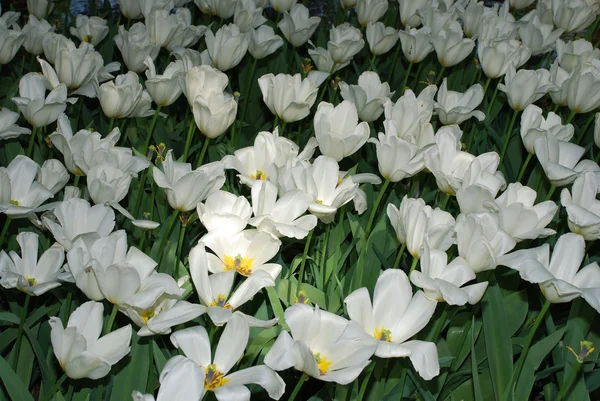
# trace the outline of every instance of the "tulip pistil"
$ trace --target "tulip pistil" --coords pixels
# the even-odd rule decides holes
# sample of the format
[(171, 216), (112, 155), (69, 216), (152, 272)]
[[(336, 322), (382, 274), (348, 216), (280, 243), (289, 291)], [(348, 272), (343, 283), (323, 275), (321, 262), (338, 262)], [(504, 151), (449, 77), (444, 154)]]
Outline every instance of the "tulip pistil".
[(153, 318), (155, 316), (155, 312), (152, 310), (145, 310), (141, 315), (141, 317), (145, 324), (147, 324), (149, 320)]
[(386, 329), (382, 327), (375, 329), (373, 335), (374, 337), (381, 341), (390, 342), (391, 340), (391, 331)]
[(26, 280), (30, 286), (35, 286), (37, 285), (37, 281), (36, 279), (31, 277), (25, 276)]
[(250, 175), (251, 178), (257, 180), (265, 180), (267, 179), (267, 175), (261, 170), (256, 170), (255, 173), (251, 174)]
[(239, 253), (237, 256), (233, 257), (226, 255), (225, 258), (225, 270), (227, 271), (231, 270), (235, 270), (239, 273), (245, 276), (249, 276), (252, 272), (252, 264), (254, 259), (241, 256)]
[(225, 385), (229, 380), (225, 378), (223, 373), (219, 372), (215, 365), (211, 364), (206, 368), (205, 373), (205, 377), (204, 386), (205, 390), (213, 390), (218, 387)]
[(217, 298), (213, 300), (210, 304), (210, 306), (216, 306), (231, 310), (233, 309), (229, 303), (225, 301), (227, 301), (227, 296), (223, 294), (218, 294)]
[(10, 202), (11, 205), (19, 206), (21, 205), (19, 201), (15, 199), (11, 199)]
[(325, 375), (329, 369), (332, 363), (332, 362), (328, 360), (325, 356), (321, 356), (320, 353), (314, 353), (314, 355), (316, 362), (317, 362), (320, 375)]

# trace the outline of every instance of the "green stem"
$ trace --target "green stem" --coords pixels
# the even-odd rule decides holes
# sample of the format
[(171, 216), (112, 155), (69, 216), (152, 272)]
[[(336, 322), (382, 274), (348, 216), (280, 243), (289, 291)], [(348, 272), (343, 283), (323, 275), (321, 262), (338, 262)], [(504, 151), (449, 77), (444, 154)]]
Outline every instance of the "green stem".
[[(155, 182), (153, 182), (150, 203), (150, 219), (151, 221), (153, 217), (154, 207), (154, 202), (157, 186)], [(143, 250), (143, 247), (147, 234), (149, 237), (150, 233), (144, 230), (142, 233), (138, 247), (141, 250)]]
[(498, 85), (496, 85), (493, 93), (492, 98), (489, 104), (485, 114), (486, 114), (486, 119), (489, 119), (489, 115), (494, 104), (497, 96), (498, 90)]
[(148, 363), (149, 369), (147, 383), (148, 383), (147, 388), (149, 392), (154, 393), (155, 388), (154, 377), (154, 373), (155, 369), (154, 364), (154, 347), (155, 341), (153, 337), (150, 337), (149, 344), (149, 365)]
[(505, 139), (504, 144), (501, 152), (500, 159), (500, 163), (502, 163), (502, 159), (503, 160), (506, 153), (512, 132), (519, 112), (518, 110), (514, 110), (513, 115), (508, 126), (508, 130), (504, 133)]
[(72, 292), (68, 291), (67, 296), (65, 303), (66, 304), (65, 308), (64, 313), (61, 320), (62, 320), (64, 326), (66, 326), (68, 321), (68, 318), (70, 313), (70, 309), (72, 298)]
[(581, 131), (577, 139), (576, 143), (579, 144), (580, 144), (585, 135), (585, 134), (591, 123), (595, 118), (595, 113), (591, 113), (591, 114), (582, 130)]
[(553, 185), (547, 195), (546, 200), (550, 200), (552, 196), (556, 189), (556, 186)]
[(117, 304), (113, 304), (113, 305), (109, 319), (106, 327), (105, 334), (105, 335), (111, 333), (118, 310), (118, 306)]
[[(254, 59), (252, 65), (250, 75), (246, 86), (247, 94), (244, 100), (244, 104), (240, 122), (239, 124), (240, 131), (245, 121), (246, 111), (247, 113), (248, 102), (250, 97), (252, 86), (257, 64), (257, 59)], [(232, 133), (231, 141), (235, 148), (235, 138)]]
[(576, 113), (573, 111), (571, 111), (567, 119), (564, 124), (565, 125), (569, 124), (573, 119)]
[(410, 276), (410, 272), (411, 273), (415, 270), (417, 265), (419, 261), (419, 259), (413, 256), (413, 259), (410, 270), (409, 271), (408, 276)]
[(406, 87), (410, 74), (414, 64), (413, 62), (410, 62), (408, 67), (405, 73), (405, 76), (402, 84), (400, 88), (401, 95), (403, 93)]
[(568, 376), (563, 383), (561, 387), (560, 391), (554, 401), (561, 401), (564, 396), (568, 393), (579, 372), (581, 368), (582, 364), (576, 361), (572, 367), (570, 372)]
[(322, 83), (323, 87), (321, 88), (321, 92), (320, 92), (318, 101), (316, 102), (317, 108), (323, 99), (326, 90), (329, 84), (329, 80), (333, 74), (337, 65), (338, 64), (334, 62), (332, 67), (326, 80)]
[(383, 184), (376, 200), (371, 211), (366, 229), (365, 231), (363, 245), (360, 252), (357, 269), (356, 282), (358, 286), (362, 285), (363, 274), (364, 264), (364, 260), (369, 241), (369, 238), (378, 208), (390, 183), (390, 181), (386, 179)]
[(296, 385), (292, 393), (288, 399), (288, 401), (294, 401), (296, 397), (300, 391), (304, 383), (304, 382), (308, 380), (308, 376), (305, 374), (303, 374)]
[(52, 399), (55, 394), (57, 390), (59, 390), (61, 385), (63, 384), (67, 377), (66, 373), (63, 373), (63, 374), (59, 380), (55, 383), (45, 397), (42, 398), (41, 395), (39, 399), (43, 401), (48, 401)]
[(13, 366), (16, 371), (17, 366), (19, 359), (20, 349), (23, 336), (24, 326), (27, 315), (28, 310), (31, 297), (29, 294), (26, 294), (24, 305), (21, 309), (21, 313), (20, 320), (16, 342), (14, 357), (13, 361), (14, 365)]
[(406, 248), (406, 244), (402, 244), (399, 250), (394, 263), (393, 268), (396, 269), (398, 268), (403, 254)]
[(375, 65), (375, 62), (376, 56), (377, 55), (373, 54), (371, 60), (370, 58), (370, 63), (371, 69), (372, 71), (377, 72)]
[(2, 231), (0, 234), (0, 249), (3, 244), (10, 224), (11, 222), (11, 218), (7, 216), (6, 215), (6, 220), (3, 227)]
[(196, 129), (196, 125), (195, 121), (192, 116), (192, 120), (189, 127), (187, 135), (186, 140), (183, 156), (183, 161), (184, 163), (187, 159), (187, 158), (190, 148), (193, 136), (194, 133)]
[(319, 266), (322, 270), (323, 276), (323, 286), (325, 287), (327, 279), (326, 259), (328, 259), (326, 257), (328, 249), (328, 245), (330, 233), (331, 223), (326, 226), (325, 238), (323, 242), (323, 246), (322, 250), (320, 263)]
[(156, 122), (162, 106), (158, 105), (152, 120), (151, 124), (147, 133), (147, 134), (143, 150), (144, 154), (147, 154), (150, 143), (155, 126)]
[[(398, 59), (399, 53), (401, 49), (401, 45), (397, 43), (396, 48), (397, 46), (396, 51), (393, 59), (391, 68), (388, 74), (387, 81), (391, 83), (391, 81), (393, 74), (395, 68), (396, 62)], [(404, 87), (404, 84), (401, 90), (402, 91)]]
[(371, 362), (371, 367), (370, 365), (366, 372), (365, 376), (360, 387), (360, 388), (357, 400), (362, 401), (371, 377), (374, 370), (375, 363)]
[(301, 261), (299, 273), (297, 281), (297, 289), (296, 293), (298, 294), (300, 290), (300, 285), (301, 285), (304, 273), (307, 256), (311, 241), (314, 232), (313, 228), (309, 233), (306, 241), (303, 253), (302, 261)]
[(489, 86), (491, 82), (491, 77), (488, 77), (484, 86), (483, 95), (485, 98), (485, 95), (487, 92)]
[(176, 257), (175, 262), (174, 271), (172, 275), (174, 277), (176, 277), (177, 269), (177, 265), (179, 262), (181, 257), (181, 253), (183, 244), (183, 238), (184, 240), (187, 224), (182, 223), (180, 231), (176, 253)]
[(522, 167), (521, 168), (516, 182), (520, 182), (524, 174), (529, 163), (532, 158), (532, 154), (530, 153), (528, 153), (528, 155)]
[(157, 264), (160, 268), (160, 263), (165, 252), (165, 247), (170, 234), (173, 228), (175, 221), (176, 220), (179, 213), (179, 211), (178, 210), (174, 210), (168, 222), (168, 224), (165, 231), (160, 243)]
[(210, 138), (206, 137), (201, 151), (197, 165), (197, 168), (201, 167), (210, 142)]
[(33, 127), (33, 129), (30, 135), (30, 138), (27, 150), (27, 157), (31, 158), (33, 150), (33, 143), (34, 145), (37, 129), (36, 127)]
[(428, 337), (427, 341), (431, 341), (435, 343), (440, 334), (444, 327), (448, 314), (449, 306), (448, 304), (444, 302), (444, 305), (442, 313), (438, 319), (436, 321), (434, 328)]
[(443, 77), (444, 71), (445, 73), (446, 67), (444, 66), (443, 65), (439, 72), (437, 78), (435, 83), (438, 87)]
[(504, 394), (509, 394), (513, 391), (511, 391), (513, 383), (518, 380), (520, 374), (525, 362), (527, 354), (529, 350), (534, 337), (542, 321), (550, 306), (550, 302), (546, 300), (542, 307), (541, 311), (536, 318), (534, 324), (530, 330), (527, 337), (522, 351), (517, 362), (516, 366), (508, 386)]
[(109, 124), (108, 132), (109, 134), (112, 130), (114, 125), (115, 120), (114, 116), (112, 119), (111, 117)]

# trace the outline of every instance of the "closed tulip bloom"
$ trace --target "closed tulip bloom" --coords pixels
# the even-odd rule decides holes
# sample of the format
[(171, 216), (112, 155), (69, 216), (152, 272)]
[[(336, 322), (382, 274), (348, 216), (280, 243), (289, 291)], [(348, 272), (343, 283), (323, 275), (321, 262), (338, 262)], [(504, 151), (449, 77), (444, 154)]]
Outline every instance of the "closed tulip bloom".
[(132, 177), (131, 175), (109, 164), (99, 164), (92, 167), (87, 174), (87, 180), (89, 193), (90, 197), (95, 204), (102, 204), (108, 202), (119, 202), (124, 199), (128, 192)]
[(4, 251), (0, 251), (0, 286), (7, 289), (16, 288), (31, 296), (39, 296), (50, 290), (59, 286), (58, 276), (64, 260), (64, 251), (60, 245), (55, 244), (49, 248), (38, 258), (38, 235), (31, 232), (22, 232), (15, 236), (21, 250), (20, 257), (16, 252), (12, 251), (7, 255)]
[(418, 27), (421, 23), (421, 19), (417, 12), (421, 9), (423, 9), (431, 4), (429, 0), (399, 0), (399, 9), (400, 19), (404, 27)]
[(42, 215), (42, 220), (45, 226), (52, 234), (55, 240), (63, 246), (67, 251), (73, 248), (73, 244), (79, 239), (83, 239), (86, 242), (92, 242), (98, 238), (107, 237), (113, 230), (115, 226), (115, 215), (113, 209), (103, 204), (92, 206), (85, 199), (73, 198), (59, 203), (52, 212), (47, 212)]
[(446, 11), (442, 9), (439, 9), (435, 6), (428, 6), (418, 11), (419, 17), (420, 15), (422, 25), (431, 29), (431, 36), (437, 36), (440, 31), (448, 27), (452, 23), (458, 20), (458, 14), (454, 11)]
[(147, 28), (148, 36), (149, 41), (153, 44), (162, 47), (166, 47), (171, 41), (175, 35), (180, 29), (178, 17), (174, 14), (170, 14), (170, 10), (160, 9), (154, 9), (145, 17), (145, 24)]
[(506, 187), (506, 180), (501, 171), (497, 171), (500, 163), (500, 157), (498, 153), (494, 152), (488, 152), (479, 155), (472, 160), (462, 178), (460, 186), (456, 191), (456, 197), (462, 214), (478, 213), (482, 213), (488, 210), (486, 206), (494, 201), (494, 199), (499, 191)]
[(559, 106), (568, 106), (568, 92), (569, 86), (573, 73), (566, 70), (562, 68), (559, 64), (558, 59), (555, 59), (550, 68), (551, 82), (555, 85), (555, 89), (549, 93), (553, 103)]
[(142, 97), (143, 88), (139, 81), (138, 75), (134, 71), (130, 71), (126, 74), (117, 76), (114, 81), (110, 81), (99, 86), (97, 96), (103, 111), (106, 116), (110, 118), (124, 118), (130, 116), (135, 110)]
[(68, 89), (72, 90), (80, 88), (90, 83), (96, 77), (98, 73), (104, 66), (104, 62), (102, 56), (90, 45), (83, 43), (80, 47), (72, 50), (68, 49), (63, 49), (58, 52), (55, 63), (55, 69), (57, 74), (58, 80), (66, 85)]
[(559, 140), (551, 135), (546, 134), (537, 138), (534, 143), (534, 147), (535, 153), (547, 177), (553, 186), (564, 186), (573, 182), (578, 174), (576, 165), (585, 152), (584, 148), (573, 143)]
[(250, 40), (248, 50), (252, 57), (258, 60), (266, 57), (273, 53), (283, 46), (283, 39), (279, 36), (275, 34), (273, 28), (267, 25), (263, 25), (249, 32)]
[(42, 43), (45, 58), (50, 64), (54, 65), (59, 53), (62, 49), (75, 50), (76, 46), (72, 40), (61, 34), (55, 33), (50, 33), (44, 36)]
[(67, 94), (67, 87), (63, 84), (59, 85), (46, 96), (46, 89), (48, 82), (45, 77), (37, 73), (28, 73), (22, 77), (19, 83), (19, 96), (11, 99), (17, 106), (27, 121), (34, 127), (43, 127), (57, 120), (59, 116), (66, 110)]
[(573, 71), (580, 62), (585, 63), (600, 59), (600, 49), (594, 48), (593, 44), (583, 39), (578, 39), (573, 41), (565, 42), (557, 38), (556, 45), (557, 59), (560, 66), (569, 73)]
[(566, 3), (560, 0), (551, 0), (554, 24), (559, 28), (563, 29), (565, 33), (569, 33), (579, 31), (587, 28), (594, 22), (597, 10), (593, 8), (590, 4), (584, 0), (573, 0)]
[(519, 25), (519, 36), (524, 45), (528, 46), (532, 51), (532, 55), (535, 56), (543, 54), (551, 51), (554, 49), (557, 39), (562, 35), (563, 31), (562, 29), (554, 29), (553, 25), (541, 23), (537, 15), (531, 20), (526, 23)]
[(423, 27), (418, 29), (406, 27), (405, 30), (401, 30), (398, 32), (403, 54), (408, 61), (412, 63), (418, 63), (424, 60), (433, 50), (433, 46), (431, 43), (431, 29), (428, 27)]
[(477, 53), (483, 71), (488, 78), (498, 78), (505, 75), (510, 65), (518, 68), (527, 62), (531, 56), (531, 49), (523, 44), (519, 41), (515, 40), (493, 41), (484, 41), (480, 40), (478, 43)]
[(263, 10), (261, 7), (257, 7), (254, 0), (238, 0), (235, 5), (234, 24), (239, 27), (241, 32), (248, 32), (264, 24), (267, 20), (262, 14)]
[(50, 190), (55, 195), (63, 189), (70, 179), (70, 174), (62, 163), (56, 159), (46, 159), (38, 172), (37, 181)]
[(39, 20), (45, 19), (49, 12), (51, 12), (54, 7), (54, 0), (27, 0), (27, 7), (28, 13), (34, 16)]
[(574, 113), (586, 113), (600, 107), (600, 94), (597, 92), (600, 91), (600, 60), (593, 60), (586, 64), (581, 63), (576, 67), (568, 81), (567, 92), (567, 105)]
[(145, 82), (146, 87), (154, 102), (160, 106), (167, 106), (172, 104), (178, 99), (182, 92), (182, 88), (179, 84), (179, 76), (183, 74), (183, 62), (178, 60), (170, 63), (164, 71), (162, 75), (158, 75), (151, 58), (149, 56), (146, 60), (148, 67), (146, 74), (147, 79)]
[(130, 20), (138, 19), (143, 16), (141, 8), (138, 0), (118, 0), (119, 7), (121, 14)]
[(566, 188), (561, 191), (561, 203), (566, 210), (568, 217), (568, 226), (571, 231), (582, 236), (586, 241), (593, 241), (600, 238), (600, 201), (596, 197), (600, 189), (597, 177), (593, 172), (585, 172), (574, 181), (571, 191)]
[(245, 229), (252, 214), (252, 208), (247, 199), (243, 196), (237, 196), (227, 191), (219, 190), (211, 193), (206, 199), (204, 203), (198, 203), (197, 207), (198, 217), (208, 232), (220, 230), (225, 230), (232, 234), (236, 234)]
[(385, 27), (383, 23), (379, 22), (373, 23), (370, 22), (367, 26), (366, 31), (367, 41), (369, 45), (371, 53), (378, 56), (388, 52), (395, 45), (399, 38), (398, 33), (393, 27)]
[(366, 142), (370, 134), (370, 129), (368, 123), (364, 122), (358, 123), (358, 113), (354, 104), (348, 101), (344, 101), (335, 107), (332, 104), (325, 102), (320, 103), (317, 109), (314, 120), (315, 135), (319, 144), (319, 148), (322, 154), (334, 158), (339, 162), (344, 158), (358, 151)]
[(296, 5), (297, 1), (298, 0), (269, 0), (274, 10), (279, 13), (289, 11), (292, 7)]
[(343, 99), (351, 102), (356, 106), (360, 120), (367, 122), (372, 122), (378, 119), (384, 111), (384, 105), (389, 101), (394, 92), (390, 92), (390, 88), (387, 82), (382, 83), (378, 74), (370, 71), (366, 71), (361, 74), (358, 79), (358, 85), (349, 85), (340, 81), (340, 93)]
[(535, 102), (545, 95), (549, 90), (554, 90), (555, 86), (550, 81), (551, 77), (550, 73), (547, 69), (529, 70), (523, 70), (515, 71), (515, 67), (511, 63), (505, 77), (504, 84), (499, 84), (498, 89), (506, 93), (509, 104), (513, 110), (520, 111), (524, 110), (527, 106)]
[(580, 269), (579, 268), (586, 255), (584, 238), (580, 235), (571, 233), (561, 235), (557, 242), (550, 257), (550, 244), (545, 244), (539, 247), (514, 252), (501, 258), (500, 263), (518, 271), (521, 278), (529, 282), (538, 284), (543, 295), (551, 303), (567, 303), (580, 296), (593, 308), (600, 313), (600, 267), (594, 262)]
[(247, 51), (249, 43), (249, 36), (241, 31), (235, 24), (223, 25), (214, 35), (209, 29), (205, 35), (205, 39), (208, 52), (213, 62), (214, 67), (222, 71), (226, 71), (234, 67), (240, 63)]
[(302, 79), (300, 73), (293, 76), (285, 74), (279, 74), (276, 76), (272, 74), (267, 74), (258, 79), (258, 83), (262, 93), (263, 100), (271, 112), (279, 117), (280, 120), (287, 122), (293, 122), (301, 120), (308, 116), (311, 108), (316, 100), (318, 88), (310, 79)]
[(447, 90), (447, 78), (444, 79), (437, 94), (437, 101), (435, 105), (435, 110), (441, 122), (446, 125), (459, 124), (473, 117), (482, 122), (485, 118), (485, 113), (474, 109), (480, 105), (484, 97), (483, 89), (480, 84), (476, 84), (467, 89), (464, 93)]
[[(485, 16), (479, 28), (478, 37), (479, 40), (512, 40), (517, 38), (518, 34), (518, 27), (513, 16), (509, 13), (507, 8), (503, 5), (503, 9), (507, 11), (506, 15), (501, 12), (499, 14), (501, 15), (492, 14)], [(507, 5), (509, 3), (503, 3)]]
[(208, 138), (215, 138), (223, 134), (231, 125), (235, 120), (237, 109), (237, 103), (233, 95), (225, 92), (212, 92), (206, 98), (202, 95), (197, 96), (194, 100), (193, 107), (193, 113), (196, 124), (201, 132)]
[(150, 40), (147, 28), (142, 22), (137, 22), (127, 31), (123, 25), (119, 26), (119, 33), (113, 38), (120, 51), (127, 68), (132, 71), (138, 73), (145, 71), (147, 67), (144, 63), (148, 56), (155, 60), (160, 50), (160, 46), (153, 43)]
[(364, 368), (370, 363), (370, 359), (377, 348), (377, 341), (371, 335), (364, 332), (359, 323), (349, 321), (342, 317), (329, 312), (320, 310), (318, 306), (314, 308), (307, 305), (297, 303), (285, 310), (285, 320), (290, 328), (290, 333), (283, 330), (265, 357), (265, 364), (275, 370), (283, 370), (293, 367), (309, 376), (323, 381), (341, 384), (347, 384), (355, 381)]
[(358, 0), (341, 0), (340, 5), (346, 10), (352, 9), (353, 8), (357, 6)]
[(23, 43), (24, 50), (33, 55), (40, 55), (43, 51), (43, 39), (45, 35), (53, 31), (55, 29), (45, 19), (38, 19), (34, 16), (30, 14), (28, 22), (23, 28), (23, 33), (26, 39)]
[(10, 163), (7, 167), (0, 167), (0, 212), (5, 214), (12, 219), (28, 217), (32, 213), (44, 202), (54, 196), (51, 191), (36, 180), (40, 166), (32, 160), (22, 155), (18, 155)]
[(0, 109), (0, 140), (4, 140), (19, 137), (17, 136), (31, 134), (31, 129), (21, 127), (16, 124), (19, 118), (19, 113), (14, 112), (9, 109), (5, 107)]
[(409, 198), (405, 195), (400, 205), (399, 209), (394, 205), (390, 203), (387, 207), (387, 215), (394, 230), (397, 238), (400, 243), (406, 246), (408, 250), (414, 258), (420, 258), (424, 244), (427, 242), (430, 248), (445, 251), (453, 245), (455, 240), (454, 226), (455, 222), (454, 218), (448, 213), (438, 208), (434, 209), (425, 204), (425, 200), (418, 198)]
[(418, 146), (410, 143), (395, 135), (386, 135), (379, 132), (378, 139), (372, 138), (368, 140), (376, 146), (379, 173), (387, 180), (391, 182), (398, 182), (408, 177), (412, 177), (424, 168), (423, 158), (423, 154)]
[(174, 161), (171, 149), (162, 164), (162, 171), (156, 167), (153, 168), (153, 174), (156, 184), (165, 190), (169, 204), (174, 209), (183, 212), (188, 212), (192, 210), (211, 193), (217, 191), (225, 183), (224, 167), (223, 163), (219, 162), (206, 164), (199, 168), (192, 171), (190, 164)]
[(555, 234), (556, 231), (545, 227), (552, 221), (558, 207), (553, 201), (548, 200), (534, 205), (537, 195), (536, 191), (517, 182), (509, 184), (505, 192), (497, 198), (493, 204), (488, 204), (490, 209), (499, 215), (500, 227), (518, 242), (528, 239), (544, 238)]
[(547, 118), (543, 118), (543, 112), (541, 108), (535, 105), (530, 105), (522, 112), (520, 132), (526, 150), (531, 154), (535, 154), (534, 142), (537, 138), (546, 134), (551, 135), (561, 141), (568, 141), (574, 136), (574, 128), (572, 124), (562, 125), (561, 117), (553, 112), (549, 112)]
[(307, 42), (314, 33), (321, 20), (321, 18), (315, 16), (310, 17), (308, 8), (301, 4), (295, 4), (290, 10), (283, 13), (283, 17), (277, 26), (279, 27), (287, 41), (295, 47), (301, 46)]
[(155, 10), (160, 10), (171, 11), (175, 6), (174, 0), (138, 0), (139, 5), (142, 13), (144, 17), (148, 17), (151, 12)]
[(436, 249), (430, 249), (425, 242), (423, 255), (420, 261), (420, 265), (421, 271), (415, 270), (410, 273), (410, 281), (417, 287), (423, 290), (426, 298), (439, 302), (445, 302), (449, 305), (464, 305), (467, 303), (473, 305), (480, 301), (488, 285), (488, 281), (464, 286), (464, 284), (476, 278), (475, 274), (468, 266), (464, 258), (458, 257), (448, 263), (448, 255), (443, 251)]
[(89, 17), (81, 14), (76, 17), (76, 26), (70, 28), (70, 33), (81, 41), (89, 43), (96, 47), (107, 35), (109, 31), (106, 20), (96, 16)]
[(211, 15), (215, 15), (224, 20), (230, 18), (234, 15), (237, 0), (193, 0), (196, 5), (203, 13)]
[[(365, 333), (376, 340), (377, 347), (374, 354), (381, 358), (388, 358), (409, 357), (414, 368), (423, 379), (430, 380), (439, 374), (439, 366), (437, 350), (434, 343), (409, 339), (424, 328), (430, 320), (438, 303), (426, 298), (421, 290), (413, 294), (409, 280), (405, 273), (397, 269), (390, 269), (382, 272), (376, 283), (372, 302), (367, 288), (363, 287), (348, 295), (344, 301), (352, 323), (358, 323)], [(394, 305), (394, 309), (389, 309), (386, 305)]]
[(180, 85), (184, 94), (188, 100), (190, 107), (192, 107), (197, 96), (202, 95), (203, 97), (207, 97), (214, 92), (223, 92), (227, 86), (229, 82), (227, 75), (220, 71), (208, 65), (201, 65), (189, 69), (184, 75), (180, 75)]
[(498, 264), (498, 259), (514, 248), (516, 243), (510, 236), (499, 227), (499, 222), (498, 218), (495, 214), (485, 213), (461, 215), (460, 214), (456, 221), (455, 229), (457, 237), (457, 244), (459, 256), (465, 259), (470, 269), (477, 273), (488, 270), (494, 270)]
[(156, 400), (152, 394), (143, 394), (136, 390), (132, 394), (133, 401), (167, 401), (175, 400), (182, 401), (194, 401), (201, 400), (205, 394), (204, 386), (205, 374), (202, 368), (196, 362), (191, 359), (177, 359), (175, 363), (165, 364), (164, 374), (160, 374), (160, 387), (157, 395)]
[(8, 26), (4, 20), (0, 18), (0, 65), (7, 64), (14, 58), (19, 49), (26, 39), (25, 33), (19, 30), (13, 29), (8, 29)]
[(448, 28), (441, 30), (438, 35), (432, 36), (432, 43), (437, 55), (438, 60), (442, 66), (447, 67), (453, 66), (461, 62), (471, 53), (475, 46), (474, 40), (467, 38), (463, 38), (463, 33), (459, 23), (455, 21), (448, 26)]
[(389, 5), (387, 0), (359, 0), (357, 4), (357, 18), (359, 23), (364, 27), (370, 23), (374, 23), (378, 21), (387, 12)]
[(51, 340), (54, 353), (61, 367), (67, 376), (73, 379), (89, 378), (95, 380), (105, 377), (109, 372), (112, 366), (129, 354), (132, 331), (131, 325), (125, 326), (101, 337), (103, 322), (103, 304), (93, 301), (88, 301), (76, 309), (69, 317), (66, 329), (58, 317), (51, 317), (49, 321), (51, 329)]
[(352, 59), (364, 46), (364, 41), (361, 33), (359, 29), (352, 27), (349, 23), (345, 23), (330, 29), (330, 38), (327, 44), (327, 48), (334, 62), (338, 64), (342, 64)]
[(178, 8), (173, 15), (174, 15), (178, 27), (175, 31), (175, 34), (171, 37), (170, 41), (165, 44), (166, 49), (172, 52), (178, 47), (182, 47), (186, 48), (189, 46), (194, 46), (205, 33), (208, 29), (208, 27), (202, 25), (198, 26), (191, 25), (192, 21), (191, 12), (188, 8)]
[(463, 10), (459, 10), (460, 18), (463, 24), (463, 31), (465, 35), (470, 38), (476, 38), (479, 34), (483, 23), (489, 18), (497, 15), (498, 11), (496, 8), (485, 6), (483, 2), (475, 0), (471, 0), (468, 5)]
[(335, 62), (332, 58), (331, 54), (327, 49), (320, 47), (312, 48), (308, 48), (308, 52), (316, 67), (318, 71), (326, 73), (328, 76), (332, 73), (337, 71), (349, 65), (351, 60), (347, 60), (347, 61), (341, 64)]

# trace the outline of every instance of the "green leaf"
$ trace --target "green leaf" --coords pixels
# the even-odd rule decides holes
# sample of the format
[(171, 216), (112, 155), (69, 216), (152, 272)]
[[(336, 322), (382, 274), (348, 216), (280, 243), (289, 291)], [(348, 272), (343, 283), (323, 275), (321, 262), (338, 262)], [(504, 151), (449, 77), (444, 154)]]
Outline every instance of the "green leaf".
[(486, 349), (489, 362), (490, 370), (494, 391), (496, 401), (500, 401), (509, 384), (513, 370), (512, 351), (512, 346), (509, 332), (507, 324), (506, 306), (497, 283), (490, 283), (481, 302), (483, 315), (483, 324)]
[(132, 336), (130, 358), (126, 358), (118, 365), (124, 365), (123, 370), (113, 369), (116, 372), (110, 400), (113, 401), (121, 401), (131, 399), (131, 393), (136, 390), (144, 393), (146, 389), (149, 367), (149, 343), (147, 339), (141, 338), (134, 332)]
[(12, 313), (8, 312), (0, 312), (0, 321), (1, 321), (18, 325), (20, 322), (20, 318), (16, 315)]
[(19, 377), (12, 369), (6, 360), (0, 355), (0, 377), (8, 394), (13, 401), (34, 401), (33, 397), (29, 392), (27, 386), (23, 383)]
[(513, 292), (504, 298), (504, 302), (507, 320), (506, 321), (508, 332), (511, 337), (515, 335), (515, 334), (524, 323), (528, 313), (529, 307), (527, 296), (525, 290)]
[(520, 400), (525, 400), (529, 398), (536, 379), (535, 374), (541, 363), (561, 339), (566, 329), (562, 329), (555, 332), (544, 338), (533, 345), (528, 352), (519, 378), (517, 382), (515, 394), (515, 399)]

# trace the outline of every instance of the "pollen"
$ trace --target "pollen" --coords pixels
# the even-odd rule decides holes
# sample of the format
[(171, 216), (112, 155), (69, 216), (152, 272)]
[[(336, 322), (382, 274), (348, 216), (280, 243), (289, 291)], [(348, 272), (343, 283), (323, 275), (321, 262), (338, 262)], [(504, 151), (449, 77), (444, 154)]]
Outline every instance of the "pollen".
[(391, 340), (391, 331), (386, 329), (382, 327), (381, 327), (374, 330), (373, 335), (375, 338), (381, 341), (390, 342)]
[(210, 306), (216, 306), (231, 310), (233, 309), (229, 303), (225, 301), (227, 301), (227, 296), (223, 294), (218, 294), (217, 298), (213, 300), (210, 304)]
[(36, 279), (28, 276), (25, 276), (26, 280), (30, 286), (36, 286), (38, 283)]
[(10, 202), (11, 205), (20, 206), (21, 206), (21, 204), (18, 200), (14, 199), (11, 199)]
[(145, 324), (147, 325), (148, 321), (151, 319), (155, 316), (155, 312), (152, 310), (145, 310), (141, 315), (141, 317)]
[(205, 390), (213, 390), (217, 388), (225, 385), (229, 380), (225, 378), (223, 373), (219, 372), (215, 365), (211, 364), (206, 368), (205, 373), (205, 377), (204, 386)]
[(255, 180), (265, 180), (267, 179), (267, 175), (261, 170), (256, 170), (255, 173), (251, 174), (250, 175), (251, 178)]
[(225, 270), (227, 271), (231, 270), (235, 270), (239, 273), (245, 276), (249, 276), (252, 272), (252, 264), (254, 259), (252, 258), (243, 257), (243, 256), (239, 254), (234, 257), (227, 255), (225, 257)]
[(314, 353), (314, 356), (317, 363), (320, 375), (325, 375), (329, 369), (332, 363), (332, 362), (328, 360), (325, 356), (321, 356), (321, 354), (319, 353)]

